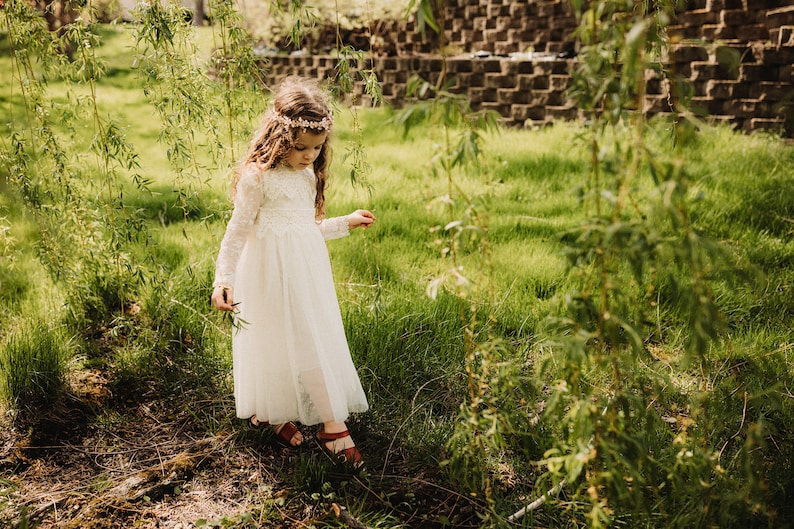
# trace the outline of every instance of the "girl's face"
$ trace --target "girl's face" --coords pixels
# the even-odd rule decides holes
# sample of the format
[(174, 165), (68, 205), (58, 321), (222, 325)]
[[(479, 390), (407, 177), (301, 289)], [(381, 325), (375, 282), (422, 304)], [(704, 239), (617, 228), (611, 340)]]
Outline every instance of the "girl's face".
[(328, 132), (315, 133), (307, 131), (301, 130), (298, 134), (293, 147), (287, 155), (284, 162), (291, 168), (297, 170), (303, 169), (311, 165), (319, 155), (323, 148), (328, 135)]

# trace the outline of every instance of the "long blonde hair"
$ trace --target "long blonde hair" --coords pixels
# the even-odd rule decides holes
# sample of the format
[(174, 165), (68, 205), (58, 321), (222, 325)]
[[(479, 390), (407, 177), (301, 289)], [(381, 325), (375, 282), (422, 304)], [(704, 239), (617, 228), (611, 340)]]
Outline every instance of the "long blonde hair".
[[(273, 169), (284, 161), (294, 146), (298, 133), (304, 131), (315, 133), (330, 132), (332, 121), (332, 114), (327, 95), (316, 80), (292, 76), (282, 82), (275, 94), (272, 108), (265, 113), (262, 124), (253, 137), (248, 152), (241, 161), (235, 174), (233, 188), (235, 193), (242, 169), (250, 162), (264, 169)], [(313, 165), (316, 178), (315, 208), (317, 217), (322, 218), (325, 213), (325, 190), (329, 175), (328, 170), (332, 153), (327, 139)]]

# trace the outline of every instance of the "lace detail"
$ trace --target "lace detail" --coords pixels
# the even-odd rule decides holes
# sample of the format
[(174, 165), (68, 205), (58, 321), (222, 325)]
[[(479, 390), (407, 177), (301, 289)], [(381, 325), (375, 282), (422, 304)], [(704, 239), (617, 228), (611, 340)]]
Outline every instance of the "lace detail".
[(349, 222), (347, 216), (342, 216), (340, 217), (335, 217), (322, 220), (319, 224), (320, 230), (325, 240), (331, 240), (343, 237), (349, 235)]
[(269, 233), (274, 233), (279, 236), (283, 236), (288, 232), (309, 232), (318, 229), (314, 218), (315, 212), (314, 208), (310, 209), (262, 209), (255, 223), (257, 228), (256, 233), (258, 238), (262, 238)]
[(316, 192), (314, 172), (310, 169), (296, 171), (285, 167), (262, 171), (252, 164), (244, 169), (238, 182), (234, 203), (234, 209), (223, 239), (216, 262), (216, 272), (214, 285), (234, 286), (236, 267), (248, 239), (253, 233), (260, 239), (271, 233), (282, 237), (287, 233), (307, 233), (318, 229), (327, 241), (349, 235), (347, 216), (325, 219), (319, 223), (315, 221), (314, 201)]
[(314, 173), (309, 170), (296, 171), (286, 168), (277, 168), (263, 174), (261, 178), (262, 190), (266, 198), (273, 200), (288, 199), (286, 200), (303, 202), (308, 201), (313, 205), (316, 192)]
[(232, 216), (227, 226), (220, 248), (216, 263), (216, 272), (214, 286), (222, 285), (232, 287), (234, 283), (234, 274), (237, 263), (245, 245), (245, 241), (253, 226), (264, 198), (260, 184), (259, 174), (252, 166), (243, 171), (237, 185)]

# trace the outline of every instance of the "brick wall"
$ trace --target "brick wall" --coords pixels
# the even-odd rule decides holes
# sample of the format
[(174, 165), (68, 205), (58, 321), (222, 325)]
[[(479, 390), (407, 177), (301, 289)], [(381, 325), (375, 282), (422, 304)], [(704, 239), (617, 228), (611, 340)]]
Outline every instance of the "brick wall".
[[(765, 129), (794, 134), (794, 0), (690, 0), (669, 29), (679, 42), (672, 47), (667, 67), (691, 81), (692, 106), (718, 121), (727, 122), (744, 131)], [(448, 58), (448, 71), (455, 81), (453, 91), (467, 95), (474, 109), (487, 108), (499, 112), (509, 126), (549, 122), (560, 119), (576, 119), (580, 113), (564, 97), (570, 80), (568, 73), (577, 59), (568, 57), (577, 46), (571, 36), (576, 24), (567, 0), (456, 0), (449, 2), (445, 22), (448, 50), (455, 54)], [(431, 52), (438, 49), (438, 37), (429, 31), (424, 37), (417, 30), (414, 20), (381, 22), (373, 31), (376, 40), (354, 31), (345, 34), (347, 40), (361, 48), (372, 42), (371, 63), (382, 82), (385, 101), (396, 106), (403, 104), (407, 80), (415, 73), (432, 80), (438, 74), (442, 61)], [(274, 84), (286, 75), (297, 73), (320, 78), (333, 76), (336, 61), (329, 55), (318, 54), (298, 56), (270, 56), (266, 79)], [(644, 110), (650, 114), (668, 111), (666, 85), (648, 72), (648, 92)], [(732, 69), (722, 60), (728, 48), (738, 51), (741, 61)], [(320, 32), (311, 48), (323, 49), (324, 32)], [(366, 100), (359, 85), (356, 95), (358, 101)]]

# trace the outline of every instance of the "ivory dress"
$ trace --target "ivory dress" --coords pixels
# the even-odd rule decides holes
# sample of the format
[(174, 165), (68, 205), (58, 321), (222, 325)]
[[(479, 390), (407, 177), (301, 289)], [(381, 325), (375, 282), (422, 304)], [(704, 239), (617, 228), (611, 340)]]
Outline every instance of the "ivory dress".
[(307, 425), (331, 421), (344, 422), (350, 413), (367, 411), (368, 403), (352, 360), (345, 335), (325, 241), (348, 235), (348, 217), (336, 217), (316, 222), (314, 203), (316, 191), (314, 169), (295, 170), (285, 167), (265, 171), (249, 163), (238, 180), (233, 211), (216, 260), (216, 282), (233, 286), (240, 325), (233, 332), (233, 369), (236, 412), (239, 418), (255, 417), (274, 424), (295, 420)]

